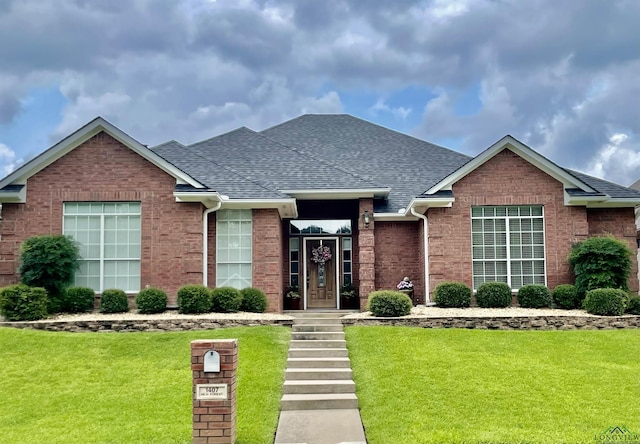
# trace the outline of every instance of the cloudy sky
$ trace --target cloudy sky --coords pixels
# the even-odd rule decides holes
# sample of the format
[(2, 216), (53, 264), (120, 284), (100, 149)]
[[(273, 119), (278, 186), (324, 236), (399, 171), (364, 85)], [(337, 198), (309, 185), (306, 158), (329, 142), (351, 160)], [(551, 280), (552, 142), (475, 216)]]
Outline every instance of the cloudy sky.
[(0, 0), (0, 177), (5, 175), (100, 114), (142, 143), (153, 145), (172, 139), (188, 144), (242, 126), (260, 130), (304, 113), (347, 113), (473, 155), (509, 133), (558, 164), (628, 186), (640, 177), (640, 1), (634, 0), (272, 0), (138, 0), (116, 1), (80, 0)]

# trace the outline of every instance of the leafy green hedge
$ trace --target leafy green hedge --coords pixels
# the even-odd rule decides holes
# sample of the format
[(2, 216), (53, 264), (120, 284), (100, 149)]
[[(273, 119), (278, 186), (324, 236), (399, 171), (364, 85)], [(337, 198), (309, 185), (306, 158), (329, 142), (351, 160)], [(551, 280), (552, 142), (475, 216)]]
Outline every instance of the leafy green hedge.
[(40, 287), (30, 287), (24, 284), (18, 284), (5, 287), (0, 289), (0, 313), (9, 321), (31, 321), (41, 319), (47, 316), (47, 294), (45, 289)]
[(123, 290), (117, 289), (107, 289), (102, 292), (100, 306), (100, 311), (104, 313), (120, 313), (129, 311), (128, 298), (126, 294)]
[(247, 312), (263, 313), (266, 309), (268, 304), (266, 296), (264, 292), (259, 289), (250, 287), (241, 290), (242, 302), (239, 310)]
[(512, 291), (508, 284), (501, 282), (485, 282), (478, 287), (476, 294), (476, 300), (479, 307), (486, 308), (503, 308), (511, 306), (512, 302)]
[(582, 304), (583, 300), (578, 294), (576, 289), (574, 285), (570, 284), (562, 284), (557, 286), (556, 286), (552, 292), (552, 298), (554, 303), (557, 308), (566, 309), (573, 309), (582, 308)]
[(225, 286), (227, 287), (221, 287), (211, 290), (212, 304), (211, 308), (213, 312), (230, 313), (239, 311), (242, 303), (242, 296), (239, 290), (235, 289), (236, 288)]
[(369, 293), (368, 311), (371, 311), (374, 316), (381, 317), (391, 317), (404, 316), (409, 314), (413, 305), (411, 299), (405, 294), (397, 291), (387, 290), (380, 290)]
[(165, 311), (168, 300), (166, 293), (161, 289), (150, 287), (148, 287), (141, 290), (136, 297), (136, 305), (140, 313), (146, 314), (161, 313)]
[(61, 309), (63, 312), (74, 313), (80, 313), (94, 310), (95, 292), (92, 288), (75, 286), (66, 288)]
[(627, 313), (636, 315), (640, 315), (640, 296), (638, 295), (633, 295), (635, 296), (631, 296), (627, 307), (625, 311)]
[(553, 302), (551, 294), (546, 286), (537, 284), (533, 284), (529, 285), (525, 285), (518, 290), (517, 298), (520, 306), (524, 308), (539, 308), (550, 307)]
[(457, 282), (444, 282), (438, 285), (437, 285), (434, 291), (434, 300), (436, 304), (441, 307), (457, 308), (470, 307), (472, 291), (468, 286), (463, 283)]
[(605, 288), (601, 289), (595, 289), (587, 292), (583, 305), (585, 310), (589, 313), (597, 315), (612, 316), (619, 316), (623, 314), (629, 301), (629, 295), (623, 290), (611, 288)]
[(211, 308), (212, 302), (210, 289), (202, 285), (185, 285), (178, 290), (177, 299), (179, 313), (193, 314), (210, 312)]

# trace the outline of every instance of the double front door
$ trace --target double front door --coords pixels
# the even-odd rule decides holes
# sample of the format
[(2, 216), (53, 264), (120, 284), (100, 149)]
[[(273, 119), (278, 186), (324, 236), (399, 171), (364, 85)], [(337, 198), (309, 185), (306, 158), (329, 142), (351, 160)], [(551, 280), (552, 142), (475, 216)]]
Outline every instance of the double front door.
[(339, 275), (340, 253), (338, 250), (338, 238), (304, 238), (304, 278), (306, 283), (304, 296), (306, 309), (323, 308), (339, 308), (338, 303)]

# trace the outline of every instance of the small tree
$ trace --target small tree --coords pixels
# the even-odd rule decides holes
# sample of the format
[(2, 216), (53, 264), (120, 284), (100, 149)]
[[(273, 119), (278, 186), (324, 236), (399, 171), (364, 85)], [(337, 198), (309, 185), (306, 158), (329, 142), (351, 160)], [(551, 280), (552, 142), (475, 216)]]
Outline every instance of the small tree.
[(63, 302), (65, 289), (73, 283), (75, 271), (79, 268), (79, 250), (77, 244), (71, 237), (62, 235), (41, 235), (26, 239), (21, 246), (21, 264), (19, 270), (22, 283), (32, 287), (42, 287), (46, 289), (48, 296), (48, 309), (50, 313), (60, 312)]
[(587, 292), (594, 289), (609, 288), (628, 290), (627, 280), (630, 273), (632, 252), (626, 243), (610, 236), (593, 237), (574, 245), (569, 255), (569, 261), (576, 278), (575, 283), (576, 291), (580, 300), (584, 299)]

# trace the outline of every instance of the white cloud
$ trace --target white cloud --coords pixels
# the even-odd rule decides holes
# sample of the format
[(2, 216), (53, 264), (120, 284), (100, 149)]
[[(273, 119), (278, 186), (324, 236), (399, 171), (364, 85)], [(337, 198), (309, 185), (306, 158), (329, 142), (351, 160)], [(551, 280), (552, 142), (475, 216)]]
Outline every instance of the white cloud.
[(390, 113), (395, 117), (402, 120), (406, 120), (406, 119), (412, 111), (412, 107), (391, 107), (386, 104), (384, 99), (378, 98), (375, 104), (368, 109), (369, 113), (374, 116), (376, 116), (380, 113)]
[(589, 163), (585, 172), (596, 177), (607, 177), (614, 182), (629, 186), (640, 178), (640, 143), (632, 141), (626, 133), (615, 133), (610, 136), (608, 143), (602, 146), (598, 151), (596, 155)]
[(4, 144), (0, 143), (0, 171), (5, 175), (9, 174), (12, 172), (23, 163), (23, 159), (16, 159), (16, 153), (11, 148)]

